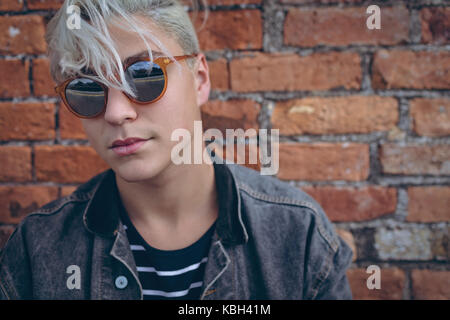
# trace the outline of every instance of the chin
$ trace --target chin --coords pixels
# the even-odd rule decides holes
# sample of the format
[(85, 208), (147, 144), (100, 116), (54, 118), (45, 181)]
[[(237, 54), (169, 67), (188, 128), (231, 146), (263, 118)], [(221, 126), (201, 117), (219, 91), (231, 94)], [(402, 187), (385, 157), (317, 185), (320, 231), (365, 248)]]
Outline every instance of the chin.
[(129, 183), (138, 182), (149, 180), (153, 179), (159, 176), (170, 164), (170, 157), (167, 162), (162, 159), (158, 158), (153, 158), (151, 159), (131, 159), (122, 163), (117, 164), (111, 167), (116, 174), (123, 180)]

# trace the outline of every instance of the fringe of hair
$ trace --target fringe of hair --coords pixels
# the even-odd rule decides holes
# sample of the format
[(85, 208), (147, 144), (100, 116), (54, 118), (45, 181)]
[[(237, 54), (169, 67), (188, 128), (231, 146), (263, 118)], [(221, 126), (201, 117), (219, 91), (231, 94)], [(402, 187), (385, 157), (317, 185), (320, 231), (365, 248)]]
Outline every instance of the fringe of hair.
[[(135, 93), (127, 82), (120, 57), (116, 49), (116, 45), (108, 29), (108, 24), (113, 24), (124, 30), (135, 32), (144, 42), (151, 60), (153, 61), (153, 54), (147, 40), (149, 40), (157, 46), (160, 51), (170, 58), (173, 57), (159, 39), (148, 29), (140, 27), (135, 15), (147, 17), (160, 28), (165, 31), (179, 43), (185, 54), (189, 54), (200, 51), (197, 35), (186, 8), (181, 5), (180, 0), (66, 0), (48, 24), (45, 39), (48, 45), (48, 52), (51, 76), (55, 82), (60, 83), (72, 76), (84, 76), (100, 81), (106, 85), (126, 92), (135, 98)], [(70, 15), (67, 9), (76, 7), (80, 12), (80, 29), (70, 29), (67, 24)], [(208, 13), (206, 0), (200, 0), (205, 10), (205, 15), (200, 29), (202, 29), (207, 19)], [(193, 21), (197, 18), (199, 6), (196, 0), (191, 0), (193, 7), (194, 14)], [(192, 62), (188, 58), (187, 63), (192, 68)], [(173, 62), (179, 67), (179, 61)], [(93, 70), (94, 76), (87, 70)]]

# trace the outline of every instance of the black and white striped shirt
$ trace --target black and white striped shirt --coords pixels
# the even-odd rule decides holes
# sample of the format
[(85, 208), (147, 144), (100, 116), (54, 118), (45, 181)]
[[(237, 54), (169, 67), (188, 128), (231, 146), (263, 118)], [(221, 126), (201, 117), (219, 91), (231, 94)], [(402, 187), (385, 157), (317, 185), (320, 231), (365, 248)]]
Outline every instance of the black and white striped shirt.
[(195, 300), (200, 298), (206, 263), (212, 236), (216, 223), (214, 223), (204, 235), (197, 241), (188, 247), (176, 250), (161, 250), (150, 246), (140, 235), (131, 222), (126, 211), (121, 204), (121, 218), (126, 230), (131, 249), (133, 253), (143, 291), (143, 296), (144, 300), (160, 300), (164, 299), (175, 300), (180, 299)]

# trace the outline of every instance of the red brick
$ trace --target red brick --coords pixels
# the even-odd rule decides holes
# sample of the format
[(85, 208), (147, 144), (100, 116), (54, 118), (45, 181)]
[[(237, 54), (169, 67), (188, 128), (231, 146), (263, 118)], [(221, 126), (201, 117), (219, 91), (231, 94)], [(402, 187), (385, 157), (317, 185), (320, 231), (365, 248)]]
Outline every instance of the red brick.
[(416, 222), (431, 222), (450, 221), (450, 187), (438, 187), (431, 186), (427, 187), (408, 187), (408, 212), (407, 221)]
[(367, 273), (365, 269), (348, 269), (347, 274), (352, 291), (353, 299), (356, 300), (398, 300), (402, 299), (405, 285), (405, 274), (403, 270), (396, 268), (384, 269), (386, 268), (380, 268), (380, 279), (381, 289), (367, 289), (367, 280), (371, 275), (373, 273)]
[(57, 198), (57, 194), (58, 188), (51, 186), (18, 186), (12, 187), (0, 186), (0, 223), (17, 224), (28, 214), (36, 210), (51, 201)]
[(30, 147), (14, 146), (0, 146), (0, 181), (9, 182), (13, 181), (18, 182), (30, 181), (32, 179), (31, 170), (31, 151)]
[(77, 186), (65, 186), (61, 187), (61, 197), (64, 197), (69, 195), (73, 193), (77, 188)]
[(10, 236), (13, 232), (15, 227), (11, 226), (0, 226), (0, 250), (3, 248)]
[(325, 186), (323, 187), (302, 187), (302, 189), (309, 194), (320, 203), (330, 220), (334, 222), (340, 222), (363, 221), (375, 219), (394, 212), (397, 204), (397, 194), (395, 188), (387, 188), (378, 186), (360, 187), (362, 188)]
[(35, 162), (36, 176), (39, 181), (49, 181), (65, 183), (82, 183), (87, 181), (95, 175), (110, 168), (97, 154), (91, 147), (85, 146), (36, 146), (35, 151)]
[(352, 251), (353, 252), (352, 261), (356, 261), (357, 259), (357, 251), (355, 243), (354, 238), (351, 232), (348, 231), (343, 229), (336, 229), (337, 234), (348, 244)]
[(372, 69), (372, 83), (374, 88), (379, 89), (450, 89), (450, 78), (448, 75), (450, 72), (450, 52), (433, 52), (419, 51), (419, 52), (399, 50), (381, 50), (375, 53)]
[(280, 164), (278, 178), (286, 180), (320, 180), (324, 181), (335, 180), (360, 181), (367, 179), (369, 172), (369, 150), (368, 145), (352, 143), (337, 144), (329, 143), (299, 144), (294, 144), (280, 143), (279, 158), (280, 156)]
[(199, 12), (198, 17), (193, 21), (196, 28), (200, 46), (204, 51), (229, 49), (233, 50), (242, 49), (258, 49), (262, 48), (262, 25), (261, 12), (258, 10), (235, 10), (231, 11), (210, 11), (205, 25), (200, 29), (203, 20), (204, 12)]
[(50, 72), (49, 60), (42, 58), (40, 59), (34, 59), (33, 64), (32, 71), (33, 81), (34, 95), (41, 96), (45, 95), (50, 96), (55, 96), (57, 95), (54, 90), (56, 84), (51, 77)]
[(382, 28), (371, 30), (367, 28), (366, 23), (367, 18), (366, 7), (348, 8), (293, 8), (289, 10), (285, 21), (284, 32), (284, 43), (287, 45), (307, 47), (322, 45), (333, 45), (340, 46), (354, 44), (391, 45), (408, 42), (409, 28), (409, 12), (404, 6), (398, 7), (382, 8)]
[(216, 100), (209, 101), (201, 107), (202, 115), (203, 129), (215, 128), (220, 129), (225, 139), (226, 129), (236, 129), (241, 128), (245, 130), (252, 128), (257, 129), (259, 128), (258, 121), (258, 116), (260, 109), (260, 105), (252, 100), (238, 99), (226, 100), (228, 101)]
[(55, 10), (59, 9), (64, 1), (65, 0), (27, 0), (27, 4), (29, 9), (36, 10)]
[(0, 11), (17, 11), (22, 9), (23, 7), (23, 0), (2, 0), (0, 3)]
[(413, 122), (413, 129), (418, 135), (436, 137), (450, 135), (450, 99), (434, 99), (416, 98), (411, 101), (410, 106), (410, 112)]
[(25, 97), (30, 95), (30, 86), (28, 78), (29, 68), (29, 62), (23, 60), (14, 59), (10, 60), (0, 60), (0, 73), (4, 75), (8, 75), (8, 77), (0, 77), (0, 98), (8, 98)]
[(419, 174), (442, 175), (446, 175), (450, 174), (450, 145), (434, 145), (430, 146), (424, 145), (410, 145), (404, 146), (392, 144), (384, 144), (380, 150), (380, 157), (383, 173), (410, 175)]
[(13, 103), (5, 102), (0, 104), (0, 140), (41, 140), (54, 139), (55, 133), (54, 109), (55, 107), (53, 103)]
[(229, 80), (228, 64), (226, 60), (222, 58), (214, 61), (208, 61), (209, 72), (211, 84), (211, 89), (214, 90), (225, 91), (230, 89)]
[(450, 42), (450, 7), (428, 7), (424, 8), (420, 11), (421, 24), (422, 36), (422, 43), (442, 44)]
[(81, 120), (69, 111), (68, 111), (66, 107), (61, 101), (59, 111), (59, 123), (60, 135), (62, 139), (76, 139), (87, 140), (87, 136), (82, 125)]
[(398, 104), (396, 99), (387, 97), (378, 97), (350, 96), (348, 97), (336, 97), (328, 98), (310, 97), (299, 99), (278, 102), (275, 107), (272, 117), (272, 128), (276, 128), (280, 129), (280, 134), (285, 135), (318, 134), (368, 133), (376, 131), (388, 131), (394, 127), (398, 120)]
[(43, 16), (31, 15), (27, 15), (25, 16), (0, 16), (0, 54), (41, 54), (46, 53), (46, 44), (44, 36), (45, 32), (45, 24)]
[(419, 270), (413, 270), (411, 274), (412, 282), (413, 299), (420, 300), (450, 300), (450, 271)]
[(347, 52), (316, 53), (308, 56), (301, 56), (289, 53), (275, 53), (271, 54), (254, 52), (248, 53), (243, 57), (232, 60), (230, 64), (230, 73), (232, 90), (238, 92), (267, 91), (323, 90), (328, 90), (337, 88), (354, 89), (360, 89), (361, 77), (360, 58), (358, 54)]

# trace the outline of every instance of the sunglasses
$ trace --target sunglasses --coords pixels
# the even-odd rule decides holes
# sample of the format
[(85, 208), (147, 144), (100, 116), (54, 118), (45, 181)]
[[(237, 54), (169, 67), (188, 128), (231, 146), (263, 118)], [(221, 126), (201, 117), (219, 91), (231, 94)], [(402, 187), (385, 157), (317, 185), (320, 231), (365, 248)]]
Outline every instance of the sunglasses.
[[(166, 68), (170, 63), (192, 57), (196, 57), (198, 53), (189, 55), (175, 56), (173, 61), (167, 57), (159, 57), (151, 61), (149, 56), (132, 58), (124, 64), (125, 76), (129, 84), (135, 91), (136, 95), (136, 99), (124, 92), (129, 100), (138, 104), (146, 104), (155, 102), (162, 98), (166, 90), (168, 80)], [(81, 118), (94, 118), (103, 112), (106, 107), (108, 99), (108, 87), (102, 83), (87, 77), (81, 77), (77, 76), (68, 79), (59, 85), (55, 87), (55, 91), (61, 98), (64, 104), (69, 110), (73, 114)]]

